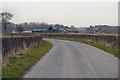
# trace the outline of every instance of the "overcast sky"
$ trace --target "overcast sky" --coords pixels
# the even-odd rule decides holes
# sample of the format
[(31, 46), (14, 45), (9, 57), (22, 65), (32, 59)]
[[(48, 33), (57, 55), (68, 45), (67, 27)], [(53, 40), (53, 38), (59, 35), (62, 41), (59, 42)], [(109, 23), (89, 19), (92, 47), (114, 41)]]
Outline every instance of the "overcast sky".
[(118, 3), (116, 2), (18, 2), (4, 2), (6, 3), (2, 3), (2, 12), (9, 12), (13, 14), (14, 16), (11, 21), (12, 22), (16, 23), (29, 22), (45, 22), (51, 24), (57, 24), (55, 23), (71, 26), (69, 25), (73, 25), (77, 27), (83, 27), (91, 25), (95, 25), (99, 24), (106, 25), (112, 25), (117, 26), (118, 24)]

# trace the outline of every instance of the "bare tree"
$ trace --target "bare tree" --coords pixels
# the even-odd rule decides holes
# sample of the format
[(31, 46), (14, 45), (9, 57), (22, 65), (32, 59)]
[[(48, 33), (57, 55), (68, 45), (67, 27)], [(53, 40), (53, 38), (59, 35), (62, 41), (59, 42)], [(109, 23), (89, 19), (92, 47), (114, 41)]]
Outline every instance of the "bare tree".
[(20, 26), (16, 27), (16, 28), (19, 33), (21, 33), (23, 30), (24, 32), (24, 27), (23, 26)]
[(2, 12), (4, 13), (0, 13), (1, 21), (2, 19), (2, 24), (4, 27), (5, 28), (6, 28), (6, 24), (10, 23), (9, 22), (9, 19), (10, 21), (13, 16), (11, 13), (7, 12)]
[(71, 25), (71, 28), (75, 28), (74, 25)]

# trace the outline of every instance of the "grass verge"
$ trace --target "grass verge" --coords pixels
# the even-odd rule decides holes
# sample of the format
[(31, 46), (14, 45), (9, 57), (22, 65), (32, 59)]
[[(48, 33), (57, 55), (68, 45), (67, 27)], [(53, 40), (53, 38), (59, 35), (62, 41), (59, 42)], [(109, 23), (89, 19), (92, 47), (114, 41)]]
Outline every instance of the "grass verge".
[[(110, 53), (116, 56), (117, 57), (119, 57), (119, 52), (120, 50), (117, 48), (113, 46), (106, 46), (105, 44), (97, 43), (96, 43), (92, 41), (88, 41), (75, 39), (71, 39), (59, 38), (52, 38), (50, 39), (55, 39), (66, 40), (78, 42), (87, 44), (98, 48)], [(46, 37), (44, 38), (49, 38), (47, 37)]]
[(2, 78), (16, 78), (20, 76), (27, 70), (36, 62), (47, 52), (48, 52), (53, 45), (53, 44), (47, 41), (43, 40), (44, 41), (34, 48), (30, 49), (30, 50), (23, 54), (24, 53), (21, 53), (19, 58), (13, 57), (12, 56), (8, 62), (7, 61), (7, 66), (3, 67), (2, 72)]

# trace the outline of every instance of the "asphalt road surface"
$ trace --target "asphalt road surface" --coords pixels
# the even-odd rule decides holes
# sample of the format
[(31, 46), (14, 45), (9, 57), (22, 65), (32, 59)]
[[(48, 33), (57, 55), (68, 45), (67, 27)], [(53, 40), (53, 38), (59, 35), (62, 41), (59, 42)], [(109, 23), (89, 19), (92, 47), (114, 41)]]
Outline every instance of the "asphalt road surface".
[(118, 76), (118, 59), (109, 53), (103, 51), (97, 48), (90, 46), (86, 44), (70, 41), (61, 40), (51, 39), (44, 39), (50, 41), (52, 44), (53, 42), (53, 48), (40, 60), (38, 62), (24, 77), (25, 78), (117, 78)]

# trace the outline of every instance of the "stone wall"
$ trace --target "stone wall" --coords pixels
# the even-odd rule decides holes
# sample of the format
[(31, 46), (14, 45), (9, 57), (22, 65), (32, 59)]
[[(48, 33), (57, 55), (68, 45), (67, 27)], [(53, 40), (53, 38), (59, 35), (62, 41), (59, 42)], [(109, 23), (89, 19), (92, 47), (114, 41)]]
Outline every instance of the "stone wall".
[(15, 56), (15, 55), (25, 51), (33, 47), (38, 46), (36, 45), (42, 41), (42, 37), (40, 35), (38, 36), (33, 36), (21, 37), (23, 36), (19, 37), (3, 37), (2, 40), (2, 57), (3, 59), (6, 58), (13, 56)]
[(113, 46), (118, 47), (118, 35), (93, 35), (79, 34), (42, 34), (42, 37), (57, 38), (62, 38), (73, 39), (77, 39), (91, 41), (96, 42), (110, 46)]

